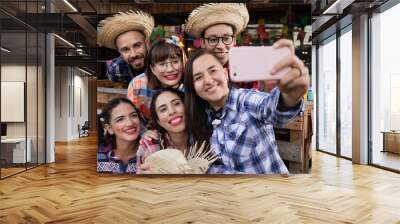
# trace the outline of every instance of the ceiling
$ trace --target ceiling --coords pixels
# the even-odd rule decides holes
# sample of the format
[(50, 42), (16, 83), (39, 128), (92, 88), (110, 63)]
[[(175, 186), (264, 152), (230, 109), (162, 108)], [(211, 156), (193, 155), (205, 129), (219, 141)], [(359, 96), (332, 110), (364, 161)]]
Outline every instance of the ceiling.
[[(98, 52), (96, 46), (96, 38), (97, 22), (120, 11), (127, 11), (131, 9), (140, 9), (150, 13), (154, 16), (156, 24), (161, 23), (165, 25), (180, 24), (184, 23), (188, 15), (192, 10), (207, 1), (190, 0), (190, 1), (183, 0), (179, 1), (163, 0), (46, 0), (36, 1), (18, 0), (0, 0), (0, 27), (3, 33), (8, 33), (2, 37), (2, 45), (12, 49), (16, 49), (13, 54), (17, 58), (25, 58), (26, 55), (34, 54), (37, 49), (35, 43), (26, 45), (26, 36), (30, 35), (20, 35), (21, 31), (28, 30), (34, 32), (53, 32), (74, 45), (74, 47), (59, 38), (55, 38), (56, 50), (56, 64), (62, 65), (74, 63), (91, 64), (91, 69), (96, 70), (97, 64)], [(310, 10), (310, 4), (311, 0), (249, 0), (239, 2), (245, 2), (253, 19), (252, 23), (256, 23), (255, 19), (256, 15), (268, 16), (270, 18), (274, 18), (285, 13), (288, 9), (289, 3), (294, 11), (299, 11), (306, 12)], [(116, 52), (108, 50), (102, 50), (101, 55), (105, 54), (110, 56), (117, 55)], [(235, 2), (222, 0), (221, 2)], [(27, 50), (23, 51), (27, 45)]]
[(390, 0), (312, 0), (312, 22), (313, 38), (313, 42), (316, 43), (330, 36), (337, 31), (335, 29), (341, 29), (350, 24), (351, 24), (353, 18), (358, 16), (369, 11), (373, 12), (377, 8), (389, 1)]

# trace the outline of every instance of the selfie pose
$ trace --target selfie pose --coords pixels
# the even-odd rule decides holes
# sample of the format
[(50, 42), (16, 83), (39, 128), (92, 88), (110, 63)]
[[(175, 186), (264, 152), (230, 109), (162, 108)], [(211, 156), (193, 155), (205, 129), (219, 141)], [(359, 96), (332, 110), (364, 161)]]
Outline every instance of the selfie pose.
[[(236, 45), (236, 36), (242, 32), (246, 27), (249, 21), (249, 13), (244, 3), (210, 3), (208, 4), (204, 4), (198, 7), (191, 12), (185, 25), (185, 32), (196, 38), (201, 38), (201, 47), (212, 53), (220, 62), (224, 68), (229, 69), (229, 50)], [(241, 88), (259, 89), (259, 82), (241, 82), (234, 84)]]
[(143, 73), (145, 68), (145, 56), (146, 58), (149, 43), (149, 39), (154, 27), (154, 20), (152, 16), (142, 11), (138, 10), (137, 11), (121, 12), (105, 19), (99, 23), (99, 30), (97, 38), (99, 44), (105, 47), (116, 50), (120, 53), (120, 57), (119, 57), (107, 62), (107, 72), (106, 74), (109, 80), (116, 82), (120, 82), (129, 83), (133, 77)]
[[(140, 133), (141, 129), (142, 119), (132, 102), (125, 98), (117, 98), (110, 101), (105, 107), (100, 117), (100, 121), (102, 122), (102, 127), (104, 128), (103, 138), (99, 137), (99, 145), (97, 157), (97, 172), (122, 173), (136, 173), (136, 155), (139, 145)], [(99, 132), (103, 131), (101, 128)]]
[(291, 48), (291, 54), (281, 60), (273, 67), (272, 75), (289, 68), (288, 72), (280, 79), (278, 86), (270, 94), (247, 89), (241, 89), (231, 88), (228, 79), (228, 73), (215, 55), (203, 49), (191, 54), (185, 72), (185, 107), (187, 123), (187, 128), (196, 141), (208, 141), (215, 154), (221, 158), (223, 165), (212, 165), (207, 173), (287, 174), (288, 171), (279, 155), (272, 126), (282, 126), (296, 116), (302, 110), (302, 97), (306, 91), (309, 84), (309, 77), (308, 72), (301, 61), (294, 54), (293, 43), (289, 40), (280, 40), (273, 45), (277, 48), (286, 47)]
[(129, 84), (127, 96), (135, 105), (143, 115), (147, 121), (151, 120), (150, 107), (151, 98), (156, 90), (163, 88), (173, 88), (182, 90), (183, 86), (182, 84), (183, 76), (183, 69), (185, 61), (185, 54), (183, 49), (179, 45), (177, 37), (172, 37), (160, 40), (156, 42), (151, 46), (146, 62), (146, 68), (145, 73), (134, 78)]

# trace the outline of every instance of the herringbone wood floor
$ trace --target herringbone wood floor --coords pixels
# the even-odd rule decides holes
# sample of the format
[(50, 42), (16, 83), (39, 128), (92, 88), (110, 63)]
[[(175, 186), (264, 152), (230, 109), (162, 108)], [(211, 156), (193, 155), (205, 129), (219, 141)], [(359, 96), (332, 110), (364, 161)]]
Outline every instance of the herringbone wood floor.
[(114, 176), (97, 174), (95, 169), (96, 153), (96, 139), (90, 136), (79, 141), (56, 145), (56, 163), (40, 167), (7, 179), (0, 181), (0, 223), (172, 223), (350, 223), (400, 223), (400, 175), (367, 166), (354, 165), (349, 161), (316, 152), (313, 155), (313, 169), (310, 175), (295, 175), (287, 178), (278, 176), (193, 176), (189, 177), (157, 176)]

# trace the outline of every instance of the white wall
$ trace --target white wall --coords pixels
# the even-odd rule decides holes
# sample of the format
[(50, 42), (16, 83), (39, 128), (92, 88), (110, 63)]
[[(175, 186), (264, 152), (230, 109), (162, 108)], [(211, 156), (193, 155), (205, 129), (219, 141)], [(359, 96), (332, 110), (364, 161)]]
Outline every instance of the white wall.
[[(14, 81), (23, 82), (27, 83), (25, 79), (26, 77), (26, 73), (28, 74), (27, 95), (27, 113), (28, 137), (32, 137), (29, 135), (33, 132), (36, 138), (36, 126), (37, 119), (36, 108), (37, 106), (41, 107), (42, 105), (37, 104), (36, 94), (36, 90), (37, 80), (32, 78), (34, 75), (36, 78), (36, 66), (28, 66), (16, 64), (5, 64), (1, 66), (1, 81)], [(26, 122), (7, 122), (7, 137), (25, 137), (25, 130)], [(1, 108), (3, 111), (9, 108)]]
[(69, 82), (68, 69), (67, 67), (55, 67), (55, 124), (55, 141), (67, 141), (68, 139), (67, 135), (68, 131), (68, 101), (69, 100), (68, 91)]
[(74, 72), (74, 83), (73, 81), (74, 90), (73, 92), (74, 96), (72, 96), (74, 100), (73, 104), (74, 106), (72, 113), (73, 117), (72, 122), (72, 136), (78, 136), (78, 130), (77, 128), (78, 124), (82, 126), (86, 120), (87, 122), (88, 120), (88, 78), (83, 76), (84, 74), (79, 71), (80, 70), (75, 69)]
[[(18, 81), (25, 82), (25, 77), (26, 71), (25, 64), (24, 66), (16, 64), (11, 64), (7, 65), (2, 65), (1, 68), (1, 80), (4, 81)], [(9, 122), (11, 123), (7, 123), (7, 137), (25, 137), (25, 123), (23, 122)], [(1, 108), (1, 110), (7, 110), (7, 108)]]
[[(7, 64), (9, 65), (2, 65), (1, 68), (1, 80), (4, 81), (20, 81), (25, 82), (25, 75), (26, 73), (25, 68), (26, 70), (25, 65), (11, 64)], [(28, 66), (28, 70), (30, 69)]]
[(55, 141), (67, 141), (79, 138), (78, 125), (83, 125), (88, 119), (88, 78), (81, 72), (78, 69), (70, 67), (56, 67), (56, 77), (55, 108), (56, 132), (55, 137)]
[[(35, 162), (38, 157), (40, 163), (44, 163), (44, 153), (45, 148), (44, 135), (45, 134), (44, 127), (45, 123), (44, 118), (44, 99), (43, 78), (42, 67), (29, 65), (27, 66), (19, 64), (3, 64), (1, 67), (1, 81), (13, 81), (24, 82), (26, 85), (26, 107), (24, 102), (24, 105), (21, 109), (24, 114), (26, 109), (26, 120), (23, 122), (7, 122), (7, 137), (12, 138), (25, 138), (25, 134), (29, 140), (30, 138), (32, 161)], [(2, 112), (13, 113), (9, 108), (1, 108)]]

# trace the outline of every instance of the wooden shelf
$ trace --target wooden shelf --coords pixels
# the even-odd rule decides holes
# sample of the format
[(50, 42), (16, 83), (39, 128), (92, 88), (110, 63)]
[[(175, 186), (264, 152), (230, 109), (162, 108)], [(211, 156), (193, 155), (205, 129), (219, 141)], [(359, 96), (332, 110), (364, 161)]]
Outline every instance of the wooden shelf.
[(400, 132), (396, 131), (389, 131), (387, 132), (382, 132), (383, 134), (383, 152), (390, 152), (398, 154), (400, 154)]
[(277, 141), (278, 149), (281, 156), (288, 166), (289, 171), (292, 173), (308, 173), (310, 169), (311, 165), (311, 150), (312, 128), (312, 124), (313, 104), (309, 102), (306, 102), (304, 112), (303, 112), (291, 122), (287, 124), (282, 128), (275, 128), (276, 137)]

